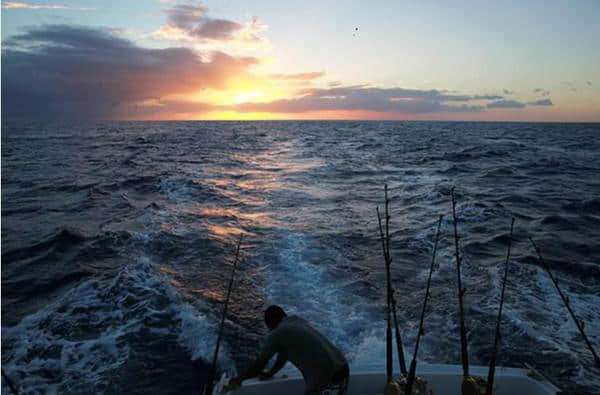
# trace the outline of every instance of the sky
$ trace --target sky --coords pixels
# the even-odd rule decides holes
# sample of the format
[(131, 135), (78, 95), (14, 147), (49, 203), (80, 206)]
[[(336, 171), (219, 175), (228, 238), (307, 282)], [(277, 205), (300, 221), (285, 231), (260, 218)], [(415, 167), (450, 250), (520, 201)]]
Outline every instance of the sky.
[(2, 1), (1, 18), (2, 119), (109, 119), (113, 120), (318, 119), (541, 121), (600, 122), (600, 0), (556, 0), (490, 1), (472, 0), (316, 1), (226, 0), (204, 1), (152, 0), (94, 1), (90, 0)]

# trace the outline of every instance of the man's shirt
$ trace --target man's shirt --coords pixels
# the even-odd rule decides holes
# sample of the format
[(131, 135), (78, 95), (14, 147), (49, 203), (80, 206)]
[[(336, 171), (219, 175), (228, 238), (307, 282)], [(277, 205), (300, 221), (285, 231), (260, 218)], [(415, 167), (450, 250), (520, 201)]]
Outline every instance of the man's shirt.
[(277, 353), (284, 352), (290, 362), (296, 366), (302, 373), (307, 386), (306, 393), (311, 393), (317, 391), (324, 386), (330, 384), (333, 374), (344, 366), (347, 362), (341, 352), (324, 336), (311, 326), (302, 318), (295, 316), (286, 316), (269, 335), (260, 357), (269, 360)]

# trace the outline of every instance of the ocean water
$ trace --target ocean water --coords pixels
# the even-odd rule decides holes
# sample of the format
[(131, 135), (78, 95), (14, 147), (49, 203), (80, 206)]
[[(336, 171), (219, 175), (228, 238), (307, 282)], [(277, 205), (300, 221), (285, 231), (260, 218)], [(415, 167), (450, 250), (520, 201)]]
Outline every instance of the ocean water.
[(25, 393), (195, 393), (207, 372), (204, 361), (211, 358), (237, 239), (241, 231), (245, 237), (219, 360), (220, 370), (238, 371), (249, 365), (266, 333), (261, 311), (272, 302), (309, 320), (343, 349), (353, 368), (370, 364), (385, 364), (385, 273), (375, 209), (383, 204), (383, 185), (389, 184), (391, 201), (392, 275), (398, 303), (398, 314), (407, 354), (412, 354), (438, 215), (445, 215), (419, 357), (421, 362), (461, 364), (450, 191), (456, 186), (470, 361), (486, 365), (490, 356), (511, 216), (516, 220), (504, 310), (499, 365), (512, 366), (534, 365), (563, 389), (594, 394), (600, 387), (600, 373), (526, 237), (534, 237), (596, 348), (600, 350), (600, 124), (461, 123), (457, 122), (291, 122), (188, 122), (2, 123), (2, 168), (2, 368)]

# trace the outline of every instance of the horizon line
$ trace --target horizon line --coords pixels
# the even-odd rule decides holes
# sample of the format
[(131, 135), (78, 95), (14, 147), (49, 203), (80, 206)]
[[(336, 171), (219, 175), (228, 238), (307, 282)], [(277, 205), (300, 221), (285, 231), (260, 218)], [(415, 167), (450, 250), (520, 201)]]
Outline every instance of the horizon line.
[(288, 119), (129, 119), (71, 119), (63, 118), (35, 119), (25, 120), (20, 118), (4, 119), (0, 116), (1, 122), (56, 122), (60, 121), (83, 122), (443, 122), (466, 123), (561, 123), (584, 124), (599, 124), (600, 120), (589, 121), (581, 120), (574, 121), (570, 120), (553, 120), (549, 121), (541, 120), (451, 120), (429, 119), (328, 119), (296, 119), (292, 118)]

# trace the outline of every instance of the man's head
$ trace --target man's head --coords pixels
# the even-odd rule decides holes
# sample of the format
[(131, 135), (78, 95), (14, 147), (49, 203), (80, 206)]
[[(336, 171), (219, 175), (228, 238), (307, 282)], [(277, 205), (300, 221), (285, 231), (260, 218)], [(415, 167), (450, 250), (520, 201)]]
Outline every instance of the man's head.
[(284, 311), (281, 307), (276, 305), (273, 305), (268, 307), (265, 311), (265, 322), (270, 331), (271, 330), (275, 329), (282, 320), (286, 317), (286, 313)]

